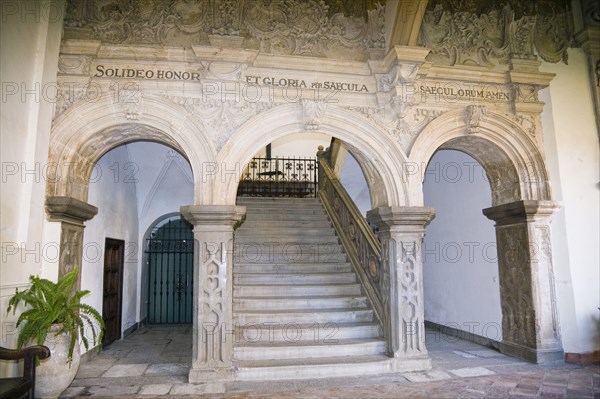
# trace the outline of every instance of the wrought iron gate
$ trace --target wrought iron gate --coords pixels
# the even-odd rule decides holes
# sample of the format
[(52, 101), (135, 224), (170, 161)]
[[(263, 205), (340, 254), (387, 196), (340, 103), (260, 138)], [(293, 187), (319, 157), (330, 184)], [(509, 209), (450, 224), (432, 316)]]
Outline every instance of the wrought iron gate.
[(148, 314), (148, 322), (159, 324), (180, 324), (192, 322), (193, 278), (193, 257), (194, 241), (192, 225), (183, 219), (172, 219), (156, 228), (151, 233), (147, 243), (147, 253), (149, 265)]
[(246, 167), (242, 174), (238, 188), (237, 196), (243, 196), (284, 197), (316, 197), (318, 192), (318, 164), (316, 158), (253, 158)]

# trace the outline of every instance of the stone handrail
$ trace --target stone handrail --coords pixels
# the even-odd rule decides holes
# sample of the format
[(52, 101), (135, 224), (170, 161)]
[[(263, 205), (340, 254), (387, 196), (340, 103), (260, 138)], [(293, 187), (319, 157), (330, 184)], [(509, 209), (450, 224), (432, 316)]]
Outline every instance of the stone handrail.
[(319, 157), (319, 196), (331, 220), (343, 246), (355, 270), (379, 321), (383, 320), (383, 314), (382, 296), (380, 287), (381, 273), (381, 244), (340, 182), (328, 162), (326, 153), (322, 152)]

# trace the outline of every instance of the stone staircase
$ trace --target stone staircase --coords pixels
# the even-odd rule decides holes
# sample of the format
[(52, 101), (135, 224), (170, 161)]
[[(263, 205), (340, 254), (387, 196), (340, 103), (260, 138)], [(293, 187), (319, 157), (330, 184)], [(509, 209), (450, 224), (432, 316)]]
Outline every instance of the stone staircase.
[(262, 198), (240, 197), (237, 204), (247, 207), (246, 219), (235, 235), (233, 314), (236, 327), (236, 340), (233, 348), (238, 380), (274, 380), (318, 378), (385, 373), (390, 371), (390, 358), (385, 356), (386, 344), (380, 333), (380, 327), (368, 302), (322, 205), (317, 198)]

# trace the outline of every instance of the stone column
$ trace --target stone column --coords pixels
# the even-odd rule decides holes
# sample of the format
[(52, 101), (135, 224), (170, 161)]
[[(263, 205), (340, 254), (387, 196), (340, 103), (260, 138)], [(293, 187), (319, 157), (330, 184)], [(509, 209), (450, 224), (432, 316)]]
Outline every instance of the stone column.
[(377, 225), (382, 246), (382, 290), (384, 313), (384, 334), (388, 344), (389, 355), (395, 359), (394, 367), (396, 371), (408, 371), (425, 370), (432, 367), (425, 345), (422, 244), (426, 225), (431, 221), (435, 213), (434, 209), (423, 207), (381, 207), (368, 212), (368, 219)]
[(79, 266), (79, 272), (78, 279), (74, 289), (81, 289), (81, 270), (83, 250), (83, 238), (84, 222), (94, 217), (98, 211), (97, 207), (71, 197), (61, 196), (55, 196), (46, 198), (45, 207), (48, 221), (61, 223), (59, 265), (59, 277), (73, 270), (75, 266)]
[(234, 334), (232, 307), (233, 283), (232, 279), (233, 253), (233, 233), (236, 226), (242, 219), (245, 214), (245, 207), (225, 205), (199, 205), (182, 207), (181, 212), (184, 218), (194, 225), (195, 248), (194, 253), (194, 282), (192, 367), (189, 374), (189, 383), (222, 382), (232, 380), (234, 376), (232, 363)]
[(563, 360), (564, 356), (561, 341), (559, 324), (556, 309), (556, 303), (549, 223), (550, 216), (558, 206), (555, 202), (547, 201), (524, 200), (487, 208), (482, 211), (488, 218), (495, 221), (497, 244), (500, 289), (502, 313), (503, 317), (501, 351), (526, 360), (538, 363)]

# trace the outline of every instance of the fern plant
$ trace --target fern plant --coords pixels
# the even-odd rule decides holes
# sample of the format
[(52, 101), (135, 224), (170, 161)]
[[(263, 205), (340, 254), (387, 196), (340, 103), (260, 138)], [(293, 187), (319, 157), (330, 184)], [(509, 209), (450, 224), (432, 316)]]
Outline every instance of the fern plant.
[[(17, 290), (9, 302), (7, 313), (11, 311), (15, 314), (17, 306), (22, 302), (27, 308), (18, 318), (17, 327), (24, 323), (23, 327), (19, 332), (17, 345), (20, 350), (27, 342), (34, 341), (39, 345), (43, 344), (47, 336), (50, 326), (59, 325), (56, 335), (63, 334), (69, 334), (68, 362), (71, 364), (74, 348), (79, 335), (87, 351), (89, 343), (85, 333), (86, 328), (91, 327), (93, 343), (101, 342), (104, 332), (104, 323), (98, 311), (89, 305), (81, 303), (81, 298), (90, 293), (89, 289), (74, 292), (73, 287), (77, 280), (78, 272), (77, 267), (74, 270), (64, 275), (55, 283), (49, 280), (33, 276), (28, 277), (32, 285), (24, 291)], [(99, 330), (97, 333), (94, 321), (98, 324)]]

